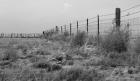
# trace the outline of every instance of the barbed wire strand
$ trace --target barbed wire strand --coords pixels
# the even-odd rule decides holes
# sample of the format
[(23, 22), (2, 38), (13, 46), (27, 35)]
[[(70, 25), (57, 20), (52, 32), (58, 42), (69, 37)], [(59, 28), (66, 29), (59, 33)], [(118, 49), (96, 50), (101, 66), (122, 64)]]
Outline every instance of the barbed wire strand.
[(140, 11), (136, 11), (138, 12), (129, 13), (125, 15), (124, 15), (120, 17), (124, 17), (134, 15), (138, 13), (140, 13)]
[(121, 11), (121, 12), (125, 12), (132, 9), (140, 7), (140, 4), (133, 6), (127, 9)]

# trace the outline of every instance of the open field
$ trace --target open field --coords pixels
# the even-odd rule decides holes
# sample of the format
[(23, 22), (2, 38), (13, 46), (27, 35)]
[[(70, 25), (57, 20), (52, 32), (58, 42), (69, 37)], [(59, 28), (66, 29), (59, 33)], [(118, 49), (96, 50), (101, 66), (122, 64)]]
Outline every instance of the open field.
[[(114, 42), (109, 41), (111, 40), (105, 41), (101, 40), (99, 41), (103, 43), (101, 45), (97, 45), (97, 39), (96, 37), (88, 36), (84, 33), (79, 33), (79, 35), (74, 36), (70, 36), (67, 34), (57, 34), (49, 36), (49, 38), (43, 39), (17, 39), (19, 38), (7, 39), (9, 38), (0, 39), (0, 81), (140, 81), (140, 72), (139, 61), (138, 56), (139, 50), (135, 51), (132, 47), (130, 47), (132, 44), (128, 46), (128, 50), (124, 49), (126, 48), (122, 46), (121, 49), (116, 49), (116, 47), (108, 47), (109, 44)], [(121, 42), (121, 45), (124, 44), (120, 40), (117, 44), (117, 45)], [(117, 36), (113, 39), (117, 38)]]

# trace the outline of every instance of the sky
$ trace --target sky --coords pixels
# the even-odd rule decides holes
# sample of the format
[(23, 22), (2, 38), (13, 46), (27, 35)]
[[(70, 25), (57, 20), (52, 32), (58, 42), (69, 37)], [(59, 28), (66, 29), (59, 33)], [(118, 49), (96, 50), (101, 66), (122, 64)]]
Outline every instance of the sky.
[(42, 32), (44, 30), (50, 29), (55, 27), (56, 25), (59, 26), (67, 24), (71, 22), (75, 22), (75, 21), (84, 19), (97, 16), (97, 14), (101, 15), (115, 12), (115, 8), (118, 7), (122, 9), (126, 9), (135, 5), (140, 4), (140, 0), (0, 0), (0, 33), (36, 33), (34, 32), (38, 33)]

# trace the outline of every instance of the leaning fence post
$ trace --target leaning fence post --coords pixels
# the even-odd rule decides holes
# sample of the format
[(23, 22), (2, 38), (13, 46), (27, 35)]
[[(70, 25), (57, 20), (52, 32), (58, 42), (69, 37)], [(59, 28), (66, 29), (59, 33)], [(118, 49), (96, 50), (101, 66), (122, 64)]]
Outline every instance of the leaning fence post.
[(70, 36), (72, 31), (71, 28), (72, 24), (70, 22)]
[(89, 21), (87, 17), (87, 35), (88, 33), (88, 27), (89, 25), (88, 21)]

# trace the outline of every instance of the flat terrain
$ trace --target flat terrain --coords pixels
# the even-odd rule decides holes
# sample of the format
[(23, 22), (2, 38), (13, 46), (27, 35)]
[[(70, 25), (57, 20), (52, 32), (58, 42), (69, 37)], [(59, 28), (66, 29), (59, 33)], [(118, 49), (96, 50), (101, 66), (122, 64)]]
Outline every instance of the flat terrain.
[[(79, 48), (74, 47), (76, 48), (70, 46), (70, 42), (49, 40), (48, 42), (46, 39), (10, 39), (4, 38), (6, 39), (0, 39), (0, 81), (140, 81), (140, 76), (139, 67), (132, 67), (124, 66), (112, 67), (104, 66), (102, 61), (104, 58), (102, 54), (104, 52), (100, 52), (100, 50), (95, 46), (91, 45), (83, 46)], [(129, 70), (133, 72), (133, 73), (129, 72), (128, 73)]]

